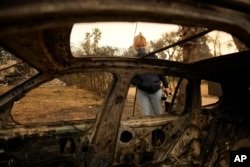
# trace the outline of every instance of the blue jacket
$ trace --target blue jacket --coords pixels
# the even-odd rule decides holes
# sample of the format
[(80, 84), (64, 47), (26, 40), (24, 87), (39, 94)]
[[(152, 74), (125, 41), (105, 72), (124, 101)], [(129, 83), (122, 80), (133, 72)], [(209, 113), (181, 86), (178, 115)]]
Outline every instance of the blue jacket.
[[(143, 74), (135, 75), (131, 81), (131, 84), (135, 86), (139, 89), (145, 91), (149, 93), (156, 93), (160, 88), (161, 90), (161, 81), (166, 89), (168, 87), (168, 83), (165, 76), (162, 75), (158, 75), (149, 73), (145, 73)], [(138, 53), (138, 56), (142, 56), (140, 55), (145, 54), (145, 52), (143, 53)], [(157, 58), (154, 54), (151, 58)]]
[(145, 91), (149, 93), (156, 93), (160, 88), (161, 90), (161, 82), (160, 82), (161, 80), (163, 84), (166, 89), (168, 87), (168, 83), (165, 77), (165, 76), (153, 74), (147, 73), (143, 74), (136, 75), (133, 79), (132, 78), (131, 84), (135, 85), (138, 89)]

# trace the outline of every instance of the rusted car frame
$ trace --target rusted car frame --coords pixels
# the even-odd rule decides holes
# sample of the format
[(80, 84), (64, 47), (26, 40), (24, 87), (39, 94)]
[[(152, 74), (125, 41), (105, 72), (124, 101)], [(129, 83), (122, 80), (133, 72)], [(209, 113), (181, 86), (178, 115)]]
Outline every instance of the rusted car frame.
[[(250, 46), (250, 20), (248, 12), (250, 8), (248, 1), (211, 2), (185, 1), (102, 1), (98, 0), (92, 1), (80, 1), (76, 0), (70, 1), (46, 0), (39, 2), (34, 0), (30, 1), (25, 1), (0, 2), (0, 19), (1, 23), (0, 46), (7, 50), (39, 71), (37, 75), (0, 96), (0, 107), (1, 143), (6, 145), (1, 149), (8, 153), (1, 158), (5, 164), (15, 166), (46, 166), (50, 165), (81, 166), (117, 166), (122, 165), (141, 166), (156, 166), (167, 164), (174, 166), (182, 165), (191, 166), (214, 166), (220, 157), (215, 153), (220, 141), (230, 142), (232, 146), (242, 139), (249, 140), (249, 126), (245, 123), (249, 120), (248, 107), (250, 78), (237, 75), (249, 70), (249, 50), (244, 52), (187, 64), (162, 60), (158, 60), (131, 58), (98, 57), (74, 58), (71, 53), (69, 39), (73, 23), (81, 22), (106, 21), (145, 21), (163, 23), (172, 23), (191, 26), (198, 26), (226, 31), (238, 37), (246, 46)], [(72, 126), (57, 123), (33, 125), (28, 126), (18, 125), (11, 126), (7, 124), (13, 103), (21, 98), (28, 92), (45, 82), (63, 74), (84, 71), (104, 71), (112, 72), (114, 81), (105, 100), (105, 106), (94, 121), (86, 122), (71, 122)], [(171, 116), (167, 117), (134, 119), (121, 121), (121, 114), (131, 79), (136, 73), (150, 72), (187, 78), (189, 80), (188, 93), (185, 109), (187, 113), (177, 116)], [(219, 107), (215, 107), (209, 112), (215, 114), (213, 121), (209, 122), (210, 114), (206, 114), (207, 108), (201, 108), (199, 92), (201, 79), (205, 79), (221, 83), (224, 99)], [(150, 135), (135, 137), (137, 133), (155, 134), (170, 133), (170, 136), (165, 136), (163, 141), (158, 145), (154, 143)], [(234, 128), (242, 130), (227, 138), (226, 133), (230, 133)], [(202, 137), (202, 130), (207, 125), (207, 140)], [(228, 111), (227, 119), (221, 118), (221, 111)], [(35, 154), (30, 148), (42, 150), (39, 154)], [(49, 151), (40, 147), (48, 143)], [(232, 96), (240, 97), (232, 104)], [(231, 126), (220, 134), (222, 127)], [(236, 84), (239, 90), (230, 91)], [(237, 83), (232, 79), (232, 75), (237, 76)], [(234, 109), (240, 109), (238, 117)], [(186, 161), (177, 162), (177, 158), (181, 158)], [(68, 151), (66, 143), (70, 143)], [(246, 99), (241, 104), (240, 99)], [(16, 146), (24, 144), (23, 148)], [(161, 130), (168, 127), (168, 131)], [(188, 154), (183, 158), (184, 153)]]

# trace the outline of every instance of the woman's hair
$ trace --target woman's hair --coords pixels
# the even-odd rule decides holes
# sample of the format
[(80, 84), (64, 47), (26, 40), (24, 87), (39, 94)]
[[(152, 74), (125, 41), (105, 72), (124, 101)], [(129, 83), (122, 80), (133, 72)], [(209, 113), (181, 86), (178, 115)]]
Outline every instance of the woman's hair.
[(135, 49), (141, 48), (145, 48), (147, 46), (147, 42), (144, 36), (140, 33), (140, 34), (134, 37), (134, 41), (133, 46)]

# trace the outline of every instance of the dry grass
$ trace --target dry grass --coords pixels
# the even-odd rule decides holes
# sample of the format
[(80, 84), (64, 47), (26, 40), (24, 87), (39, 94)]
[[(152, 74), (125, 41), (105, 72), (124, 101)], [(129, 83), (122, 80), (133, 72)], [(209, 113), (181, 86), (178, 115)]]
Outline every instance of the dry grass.
[[(35, 89), (27, 94), (19, 101), (15, 102), (13, 107), (12, 114), (13, 118), (18, 122), (26, 124), (27, 123), (46, 122), (50, 122), (72, 120), (77, 120), (90, 119), (95, 118), (96, 114), (101, 110), (103, 103), (104, 98), (96, 95), (91, 92), (87, 90), (80, 89), (76, 87), (55, 86), (47, 85)], [(135, 88), (130, 88), (126, 102), (124, 107), (123, 118), (134, 115), (137, 116), (141, 114), (139, 111), (138, 106), (133, 111), (134, 102)], [(208, 95), (207, 85), (203, 84), (201, 88), (203, 97), (202, 104), (209, 104), (215, 102), (217, 98)], [(0, 94), (11, 88), (4, 86), (0, 86)]]

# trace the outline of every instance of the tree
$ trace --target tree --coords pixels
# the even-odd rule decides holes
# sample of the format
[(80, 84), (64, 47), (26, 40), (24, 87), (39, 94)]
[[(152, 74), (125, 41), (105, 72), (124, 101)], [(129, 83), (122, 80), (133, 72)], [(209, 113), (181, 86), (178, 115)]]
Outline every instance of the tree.
[(71, 44), (71, 47), (70, 45), (72, 54), (74, 57), (82, 57), (83, 56), (83, 52), (82, 48), (80, 48), (76, 46), (73, 44)]
[[(192, 62), (204, 59), (208, 59), (206, 58), (212, 57), (212, 55), (206, 42), (207, 41), (207, 37), (206, 36), (202, 36), (202, 37), (189, 41), (181, 45), (183, 53), (183, 62), (186, 63), (192, 63)], [(187, 27), (183, 26), (181, 29), (181, 35), (180, 35), (182, 39), (186, 39), (186, 38), (194, 35), (200, 32), (204, 31), (204, 28), (198, 27)], [(185, 92), (187, 84), (187, 80), (183, 80), (183, 81), (180, 86), (179, 94), (177, 98), (178, 104), (178, 106), (184, 106), (185, 102), (184, 103), (185, 96)]]
[(78, 52), (78, 56), (80, 51), (81, 52), (84, 53), (81, 55), (94, 56), (115, 56), (119, 51), (119, 49), (115, 47), (109, 46), (104, 46), (100, 47), (99, 44), (99, 42), (101, 39), (102, 32), (97, 28), (94, 28), (91, 33), (89, 32), (85, 33), (84, 41), (82, 42), (81, 47), (81, 48), (74, 50)]
[(234, 42), (236, 46), (239, 51), (243, 51), (248, 49), (247, 46), (246, 46), (237, 38), (233, 36), (232, 37)]
[[(163, 34), (162, 34), (161, 38), (155, 41), (150, 41), (150, 47), (152, 50), (156, 50), (164, 47), (174, 43), (177, 41), (178, 41), (179, 37), (180, 29), (176, 32), (167, 32)], [(181, 48), (179, 46), (175, 46), (175, 47), (168, 49), (159, 53), (158, 54), (159, 58), (164, 59), (166, 59), (174, 61), (180, 61), (181, 59)]]
[[(183, 50), (183, 62), (188, 63), (189, 63), (200, 60), (205, 59), (212, 57), (212, 55), (206, 42), (207, 41), (207, 37), (205, 36), (203, 36), (201, 37), (185, 43), (181, 45), (181, 46)], [(200, 32), (204, 31), (204, 28), (198, 27), (187, 27), (183, 26), (181, 30), (181, 38), (184, 39), (188, 37), (192, 36)]]
[(92, 48), (93, 46), (93, 51), (94, 53), (98, 53), (99, 50), (98, 45), (99, 41), (101, 38), (101, 31), (97, 28), (95, 28), (92, 32), (93, 39)]
[(0, 47), (0, 83), (14, 85), (23, 81), (29, 78), (37, 73), (37, 71), (33, 68), (32, 68), (26, 63), (25, 63), (7, 51)]
[[(63, 77), (59, 79), (63, 80), (67, 85), (71, 85), (74, 84), (81, 88), (90, 90), (94, 92), (99, 95), (104, 95), (106, 92), (112, 80), (112, 76), (110, 73), (104, 72), (93, 72), (95, 73), (74, 74), (67, 76), (69, 77)], [(90, 32), (85, 33), (84, 40), (82, 43), (80, 48), (78, 48), (73, 45), (72, 44), (71, 49), (76, 57), (91, 56), (115, 56), (120, 51), (118, 48), (110, 46), (99, 46), (99, 42), (100, 42), (102, 35), (102, 33), (97, 27)]]
[(207, 37), (207, 42), (212, 44), (213, 46), (213, 55), (214, 57), (219, 56), (223, 53), (221, 53), (222, 48), (221, 47), (220, 37), (220, 33), (221, 32), (217, 31), (214, 37), (214, 38), (210, 36)]
[(228, 44), (227, 42), (227, 46), (229, 53), (230, 51), (230, 50), (233, 46), (231, 42), (229, 42)]
[(133, 46), (130, 46), (130, 47), (122, 52), (122, 56), (123, 55), (127, 57), (135, 57), (136, 53), (135, 48), (134, 50)]
[(119, 51), (119, 49), (115, 47), (107, 46), (103, 47), (97, 48), (99, 49), (95, 52), (99, 55), (102, 56), (115, 56)]
[(84, 37), (85, 41), (81, 44), (83, 50), (83, 54), (90, 55), (91, 55), (91, 38), (92, 36), (89, 32), (85, 34), (85, 39)]

